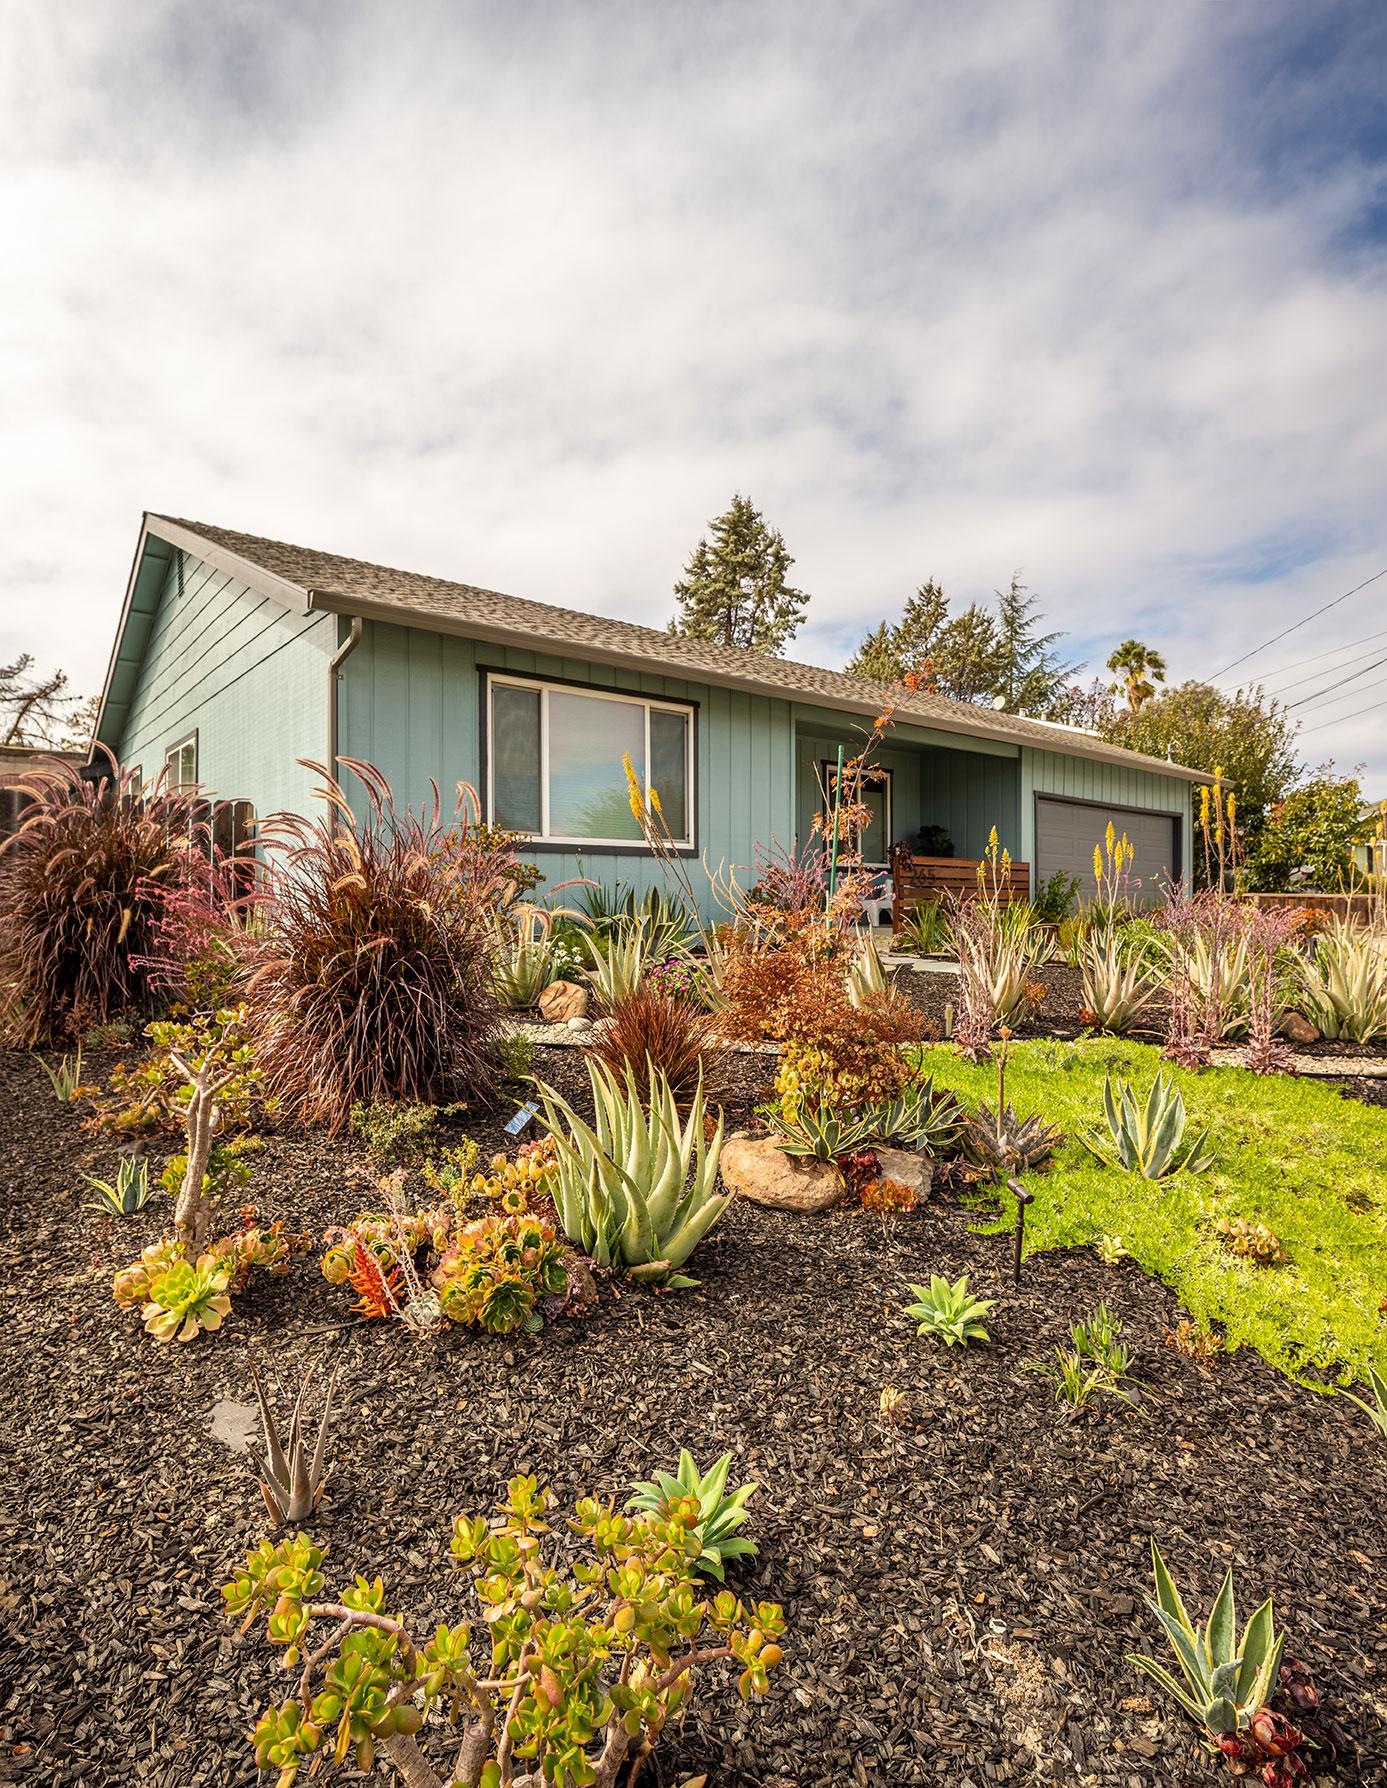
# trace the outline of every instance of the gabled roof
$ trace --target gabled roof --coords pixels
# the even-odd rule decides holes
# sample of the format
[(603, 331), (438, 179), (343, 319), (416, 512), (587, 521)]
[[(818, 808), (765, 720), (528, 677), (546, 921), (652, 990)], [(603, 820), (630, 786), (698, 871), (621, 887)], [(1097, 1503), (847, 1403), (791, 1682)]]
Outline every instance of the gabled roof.
[[(548, 646), (572, 656), (760, 693), (867, 716), (881, 711), (888, 687), (856, 676), (446, 580), (191, 521), (151, 514), (145, 517), (145, 535), (196, 554), (300, 611), (323, 610), (534, 649)], [(919, 692), (898, 700), (895, 715), (901, 721), (1004, 743), (1036, 747), (1195, 781), (1209, 780), (1203, 773), (1110, 744), (1082, 731)]]

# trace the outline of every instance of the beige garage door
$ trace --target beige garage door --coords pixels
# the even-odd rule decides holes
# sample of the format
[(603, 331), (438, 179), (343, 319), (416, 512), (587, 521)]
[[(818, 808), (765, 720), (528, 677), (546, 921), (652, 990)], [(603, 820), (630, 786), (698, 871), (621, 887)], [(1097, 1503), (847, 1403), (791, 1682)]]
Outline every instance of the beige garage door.
[(1132, 889), (1133, 898), (1143, 904), (1160, 903), (1164, 882), (1180, 872), (1175, 817), (1134, 809), (1105, 807), (1051, 797), (1037, 799), (1036, 886), (1061, 870), (1079, 879), (1083, 896), (1094, 894), (1093, 849), (1103, 838), (1110, 821), (1119, 837), (1125, 833), (1136, 852), (1130, 875), (1142, 885)]

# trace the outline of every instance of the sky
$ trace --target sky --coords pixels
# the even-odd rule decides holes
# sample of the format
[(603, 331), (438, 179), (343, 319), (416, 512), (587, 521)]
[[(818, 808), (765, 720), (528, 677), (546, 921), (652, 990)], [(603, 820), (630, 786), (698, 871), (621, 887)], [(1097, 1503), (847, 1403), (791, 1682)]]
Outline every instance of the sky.
[(88, 692), (101, 686), (143, 509), (180, 515), (660, 626), (672, 611), (671, 586), (708, 521), (743, 491), (784, 535), (811, 613), (789, 654), (833, 666), (929, 576), (959, 602), (988, 597), (1019, 569), (1072, 658), (1096, 667), (1129, 635), (1164, 652), (1172, 680), (1262, 678), (1300, 708), (1306, 763), (1364, 764), (1368, 794), (1387, 795), (1387, 576), (1270, 646), (1269, 639), (1387, 566), (1387, 9), (1375, 0), (913, 4), (510, 4), (108, 0), (5, 0), (0, 43), (0, 662), (26, 650)]

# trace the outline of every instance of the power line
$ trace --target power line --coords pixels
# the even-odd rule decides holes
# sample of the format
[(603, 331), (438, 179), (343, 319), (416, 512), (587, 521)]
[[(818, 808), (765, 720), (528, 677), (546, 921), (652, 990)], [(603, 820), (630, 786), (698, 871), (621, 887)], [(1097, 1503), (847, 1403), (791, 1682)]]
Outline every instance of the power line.
[[(1327, 658), (1346, 653), (1355, 648), (1387, 637), (1387, 628), (1340, 646), (1291, 663), (1265, 675), (1259, 680), (1264, 688), (1291, 670), (1297, 669), (1306, 664), (1315, 663)], [(1305, 682), (1313, 680), (1324, 673), (1316, 671), (1284, 685), (1281, 694), (1287, 689), (1296, 687)]]
[(1303, 729), (1303, 733), (1310, 733), (1330, 725), (1344, 724), (1387, 705), (1387, 697), (1348, 714), (1337, 717), (1329, 721), (1321, 722), (1312, 727)]
[(1215, 679), (1225, 676), (1228, 672), (1328, 611), (1374, 582), (1387, 575), (1387, 567), (1384, 568), (1358, 585), (1312, 612), (1271, 638), (1241, 656), (1215, 675)]
[(1322, 699), (1338, 699), (1331, 694), (1331, 688), (1340, 690), (1387, 663), (1387, 653), (1375, 660), (1365, 665), (1336, 685), (1326, 687), (1287, 705), (1288, 712), (1308, 705), (1312, 708), (1321, 704)]

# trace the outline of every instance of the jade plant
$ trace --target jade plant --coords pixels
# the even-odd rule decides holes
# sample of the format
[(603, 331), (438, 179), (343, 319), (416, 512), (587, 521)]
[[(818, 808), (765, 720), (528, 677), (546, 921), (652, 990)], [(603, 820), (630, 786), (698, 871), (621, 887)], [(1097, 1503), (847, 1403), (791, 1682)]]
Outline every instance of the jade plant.
[[(283, 1649), (291, 1693), (263, 1712), (250, 1738), (258, 1767), (279, 1770), (277, 1788), (291, 1788), (299, 1773), (352, 1762), (367, 1771), (380, 1753), (408, 1788), (607, 1788), (633, 1779), (669, 1721), (684, 1713), (703, 1665), (734, 1663), (743, 1699), (762, 1693), (781, 1658), (782, 1610), (768, 1601), (749, 1606), (727, 1590), (703, 1600), (694, 1573), (701, 1550), (698, 1499), (687, 1496), (665, 1512), (619, 1513), (612, 1502), (581, 1500), (568, 1524), (585, 1549), (565, 1571), (553, 1540), (549, 1493), (532, 1477), (515, 1477), (496, 1521), (458, 1517), (451, 1542), (452, 1556), (472, 1575), (482, 1614), (475, 1651), (471, 1626), (440, 1624), (425, 1638), (388, 1607), (384, 1583), (359, 1576), (337, 1599), (325, 1594), (324, 1550), (303, 1534), (253, 1550), (222, 1594), (245, 1631), (263, 1616), (270, 1644)], [(452, 1729), (447, 1765), (430, 1761), (429, 1740), (442, 1725)]]

